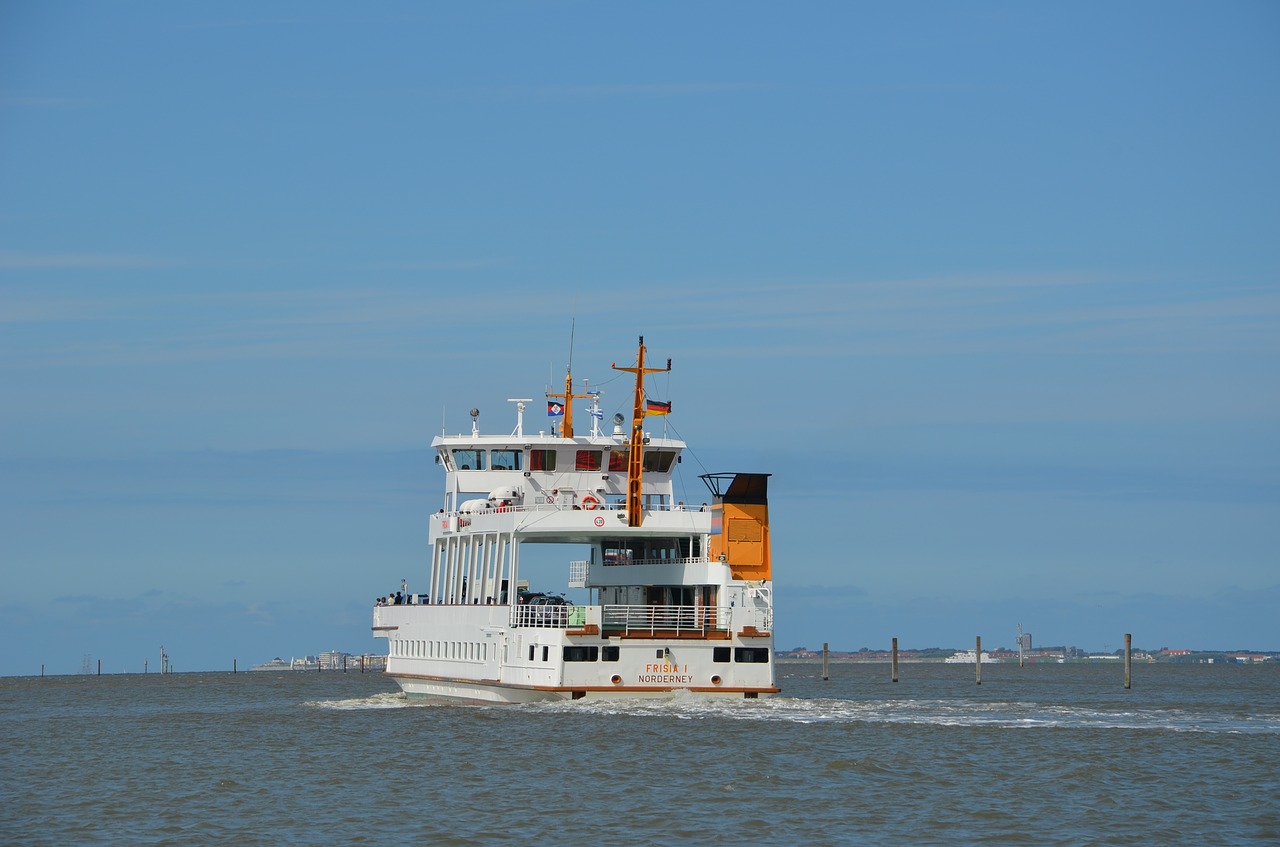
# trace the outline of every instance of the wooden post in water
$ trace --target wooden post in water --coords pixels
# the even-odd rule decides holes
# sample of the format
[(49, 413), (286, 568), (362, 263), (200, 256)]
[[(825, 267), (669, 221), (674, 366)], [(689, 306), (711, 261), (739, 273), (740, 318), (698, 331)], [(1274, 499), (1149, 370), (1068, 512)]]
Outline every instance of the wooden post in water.
[(97, 675), (101, 677), (101, 659), (97, 659)]
[(975, 656), (976, 678), (976, 684), (981, 686), (981, 637), (979, 634), (976, 638)]
[(896, 684), (899, 678), (898, 671), (898, 637), (892, 637), (891, 660), (891, 681)]
[(45, 666), (42, 662), (41, 669), (41, 677), (44, 678), (45, 674)]
[(343, 658), (343, 667), (342, 669), (343, 673), (347, 673), (347, 657), (344, 653)]
[(1125, 689), (1131, 689), (1131, 633), (1125, 633), (1124, 658), (1124, 685)]
[(365, 657), (362, 653), (361, 660), (361, 673), (363, 674), (365, 671)]
[(238, 659), (233, 657), (233, 674), (238, 673)]
[(829, 666), (828, 668), (829, 655), (828, 642), (823, 642), (823, 666), (822, 670), (823, 676), (823, 680), (826, 681), (829, 679)]

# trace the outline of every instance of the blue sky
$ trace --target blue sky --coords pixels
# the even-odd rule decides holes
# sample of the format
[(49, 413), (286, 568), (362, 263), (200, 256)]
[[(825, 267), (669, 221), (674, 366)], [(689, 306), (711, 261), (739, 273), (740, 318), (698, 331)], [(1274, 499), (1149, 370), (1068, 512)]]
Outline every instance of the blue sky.
[[(1019, 622), (1041, 642), (1115, 649), (1130, 630), (1140, 646), (1280, 649), (1280, 165), (1280, 8), (1271, 3), (537, 4), (7, 3), (0, 5), (0, 631), (0, 674), (77, 672), (86, 653), (111, 670), (137, 670), (165, 644), (179, 670), (211, 669), (328, 649), (377, 649), (367, 630), (372, 597), (425, 573), (426, 515), (438, 508), (441, 479), (426, 446), (442, 425), (462, 431), (475, 404), (488, 430), (514, 426), (507, 397), (539, 395), (564, 373), (573, 321), (575, 375), (603, 384), (640, 336), (675, 368), (653, 388), (675, 405), (669, 422), (693, 447), (682, 482), (697, 500), (702, 470), (771, 471), (780, 646), (903, 646), (1011, 644)], [(609, 411), (630, 401), (623, 386), (605, 385)], [(544, 564), (557, 580), (566, 554)]]

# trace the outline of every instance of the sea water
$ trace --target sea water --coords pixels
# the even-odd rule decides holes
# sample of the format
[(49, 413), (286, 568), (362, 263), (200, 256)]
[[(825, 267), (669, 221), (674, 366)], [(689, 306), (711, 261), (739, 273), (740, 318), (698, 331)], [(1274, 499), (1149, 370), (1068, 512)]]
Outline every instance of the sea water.
[(410, 703), (382, 674), (295, 672), (0, 678), (0, 843), (28, 845), (327, 845), (1024, 844), (1029, 845), (1280, 844), (1280, 667), (1137, 665), (1128, 691), (1119, 665), (985, 665), (977, 686), (972, 666), (903, 664), (895, 685), (886, 665), (835, 664), (824, 682), (818, 663), (782, 663), (778, 669), (783, 695), (772, 699), (713, 701), (681, 696), (671, 700), (477, 707)]

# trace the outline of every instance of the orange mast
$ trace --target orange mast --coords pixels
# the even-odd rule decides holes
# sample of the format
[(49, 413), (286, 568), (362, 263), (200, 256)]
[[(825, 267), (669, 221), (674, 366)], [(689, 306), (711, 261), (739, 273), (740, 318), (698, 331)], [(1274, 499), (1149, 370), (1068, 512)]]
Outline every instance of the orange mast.
[(613, 363), (613, 369), (636, 374), (631, 437), (629, 445), (628, 466), (628, 489), (626, 503), (628, 526), (639, 527), (642, 522), (641, 497), (643, 434), (643, 426), (645, 414), (644, 375), (648, 373), (670, 372), (672, 362), (668, 358), (666, 368), (645, 368), (645, 348), (643, 336), (639, 336), (637, 367), (619, 367)]
[(593, 396), (589, 394), (573, 394), (571, 371), (567, 369), (565, 390), (563, 394), (547, 393), (547, 397), (553, 399), (562, 399), (564, 403), (564, 419), (561, 429), (561, 437), (573, 438), (572, 409), (572, 399), (583, 399)]

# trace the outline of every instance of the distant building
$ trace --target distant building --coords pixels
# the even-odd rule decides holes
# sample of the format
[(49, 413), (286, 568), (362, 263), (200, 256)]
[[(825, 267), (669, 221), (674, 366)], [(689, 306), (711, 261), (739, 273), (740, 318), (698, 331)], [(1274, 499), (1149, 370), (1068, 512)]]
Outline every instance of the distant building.
[(383, 655), (355, 655), (339, 651), (330, 651), (316, 656), (306, 656), (286, 661), (278, 657), (268, 662), (252, 667), (252, 671), (277, 671), (282, 670), (305, 671), (339, 671), (383, 670), (386, 666), (387, 657)]

